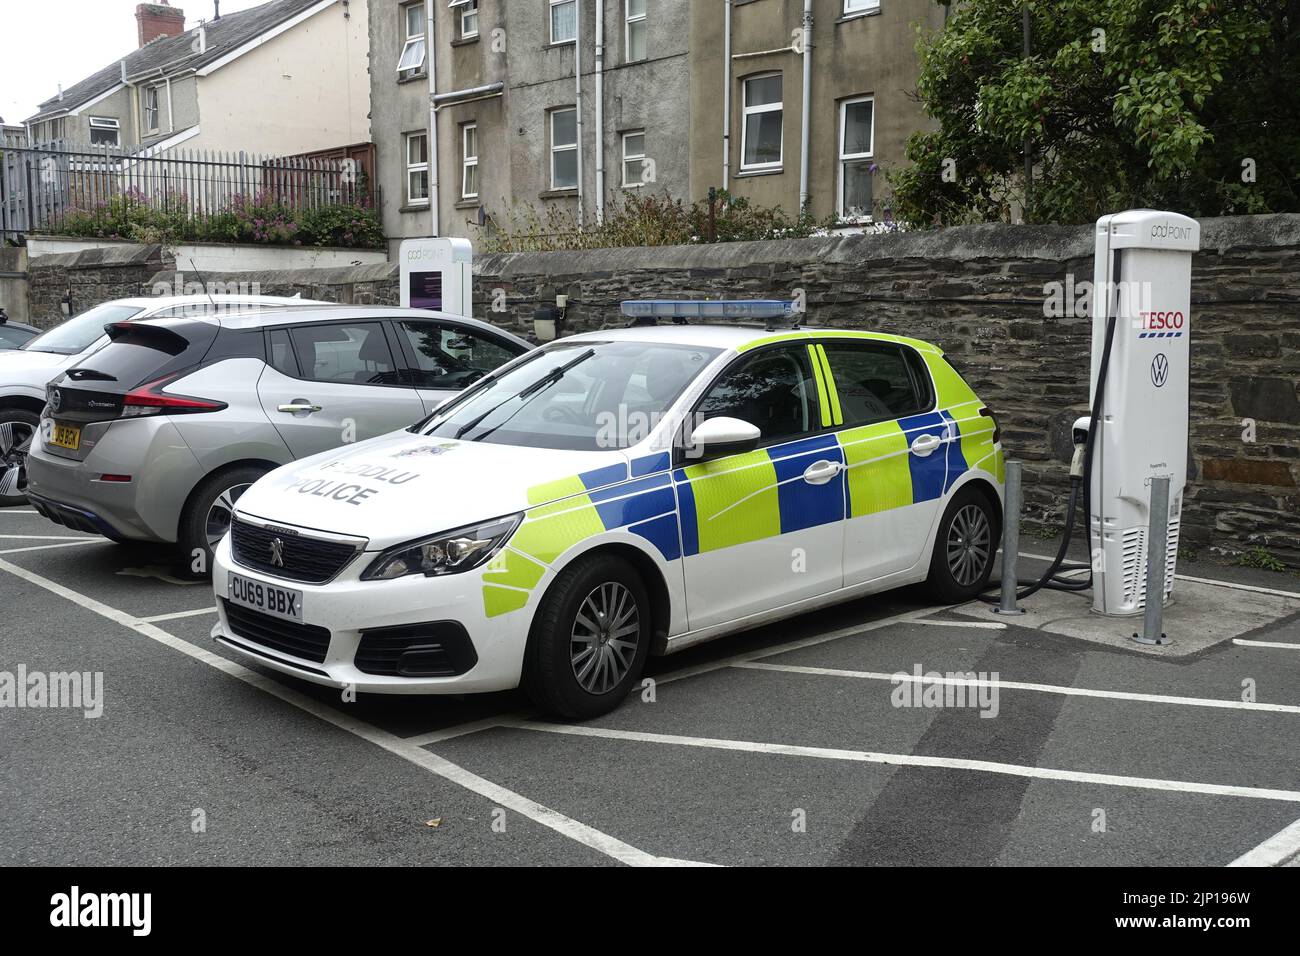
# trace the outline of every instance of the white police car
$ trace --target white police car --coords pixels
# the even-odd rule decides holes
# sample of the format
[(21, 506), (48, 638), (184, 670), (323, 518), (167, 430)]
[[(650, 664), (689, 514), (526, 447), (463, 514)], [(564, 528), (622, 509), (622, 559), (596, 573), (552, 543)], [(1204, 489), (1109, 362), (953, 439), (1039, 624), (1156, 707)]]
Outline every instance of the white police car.
[[(279, 671), (316, 683), (374, 693), (425, 694), (497, 691), (522, 685), (547, 709), (571, 717), (595, 716), (616, 706), (638, 680), (648, 653), (670, 653), (712, 638), (896, 586), (927, 580), (942, 602), (966, 600), (986, 587), (1000, 531), (1003, 461), (996, 421), (938, 349), (921, 341), (881, 334), (827, 329), (655, 324), (640, 318), (627, 328), (568, 336), (503, 367), (412, 428), (286, 465), (249, 488), (214, 559), (218, 642)], [(789, 312), (789, 303), (624, 303), (627, 314), (760, 316)]]

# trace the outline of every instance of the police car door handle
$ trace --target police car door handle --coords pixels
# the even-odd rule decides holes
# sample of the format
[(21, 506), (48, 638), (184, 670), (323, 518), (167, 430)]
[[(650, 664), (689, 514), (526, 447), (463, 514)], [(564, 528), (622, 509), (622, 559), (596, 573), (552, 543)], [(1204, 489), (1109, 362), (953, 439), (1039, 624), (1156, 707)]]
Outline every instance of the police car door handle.
[(809, 466), (804, 473), (804, 480), (810, 484), (817, 485), (825, 484), (834, 478), (841, 471), (841, 464), (832, 461), (820, 460)]
[(914, 440), (911, 445), (911, 452), (920, 457), (927, 457), (939, 447), (942, 441), (937, 435), (921, 435)]
[(314, 413), (322, 410), (322, 406), (308, 403), (306, 400), (299, 399), (295, 399), (292, 403), (279, 405), (278, 412), (293, 414), (304, 413)]

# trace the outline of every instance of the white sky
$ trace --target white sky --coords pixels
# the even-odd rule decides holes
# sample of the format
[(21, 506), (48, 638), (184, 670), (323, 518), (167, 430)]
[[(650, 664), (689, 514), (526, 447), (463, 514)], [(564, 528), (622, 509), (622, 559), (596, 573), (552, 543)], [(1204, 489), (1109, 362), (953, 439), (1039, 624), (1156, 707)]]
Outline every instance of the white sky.
[[(0, 0), (0, 114), (8, 124), (17, 124), (37, 111), (38, 103), (55, 95), (61, 82), (65, 89), (139, 47), (135, 10), (139, 0)], [(213, 16), (213, 0), (170, 0), (171, 4), (186, 11), (188, 29)], [(267, 0), (220, 0), (222, 15), (258, 6)]]

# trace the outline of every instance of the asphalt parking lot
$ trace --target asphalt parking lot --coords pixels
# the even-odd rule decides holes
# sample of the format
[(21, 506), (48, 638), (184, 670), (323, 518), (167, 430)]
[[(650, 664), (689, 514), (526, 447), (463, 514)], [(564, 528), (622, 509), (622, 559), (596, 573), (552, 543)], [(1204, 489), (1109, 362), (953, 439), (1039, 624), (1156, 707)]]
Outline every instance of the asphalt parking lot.
[[(355, 702), (238, 661), (208, 637), (215, 616), (210, 586), (176, 581), (150, 552), (68, 532), (24, 508), (0, 511), (0, 670), (103, 672), (103, 714), (94, 720), (73, 709), (0, 708), (0, 862), (7, 864), (602, 864), (1223, 865), (1236, 861), (1282, 865), (1300, 854), (1300, 578), (1185, 562), (1179, 573), (1223, 580), (1233, 593), (1295, 592), (1297, 613), (1193, 654), (1164, 659), (1023, 627), (977, 610), (935, 610), (908, 591), (867, 599), (650, 662), (653, 687), (607, 717), (578, 725), (536, 716), (520, 693), (461, 699), (363, 697)], [(980, 706), (925, 706), (923, 691), (965, 690)], [(890, 680), (919, 672), (971, 678)]]

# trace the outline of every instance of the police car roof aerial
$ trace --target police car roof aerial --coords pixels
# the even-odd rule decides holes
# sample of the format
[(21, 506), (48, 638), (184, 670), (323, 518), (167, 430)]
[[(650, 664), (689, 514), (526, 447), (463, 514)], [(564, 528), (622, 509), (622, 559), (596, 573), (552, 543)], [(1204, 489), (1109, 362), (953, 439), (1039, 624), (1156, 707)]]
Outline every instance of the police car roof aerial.
[(624, 300), (621, 305), (622, 314), (630, 318), (629, 327), (657, 325), (660, 318), (670, 318), (675, 325), (687, 325), (689, 319), (706, 320), (733, 320), (740, 319), (763, 320), (767, 330), (772, 331), (783, 327), (798, 328), (800, 316), (796, 311), (794, 302), (785, 300), (686, 300), (656, 299), (652, 300)]

